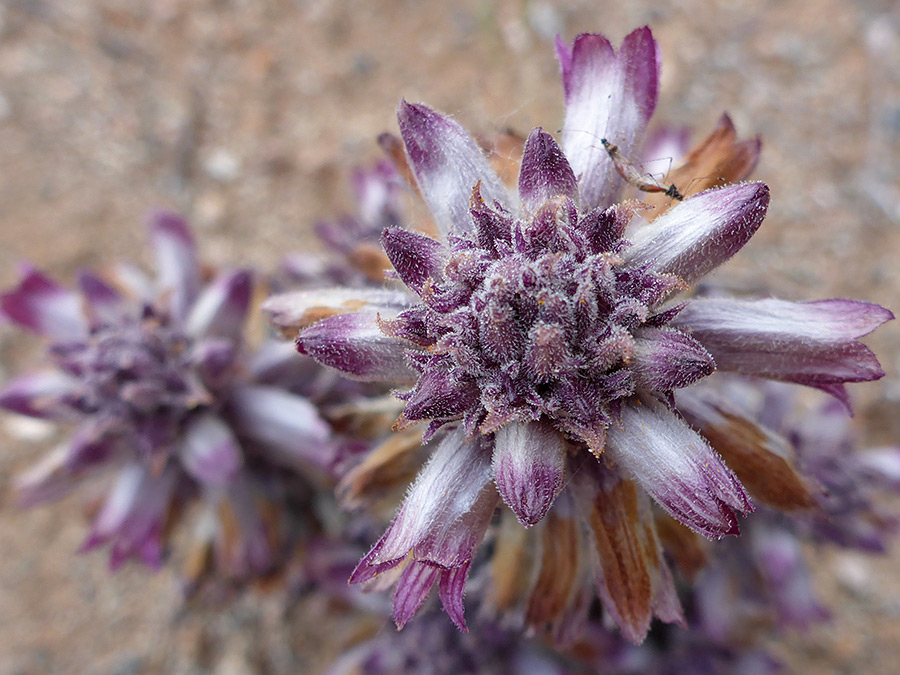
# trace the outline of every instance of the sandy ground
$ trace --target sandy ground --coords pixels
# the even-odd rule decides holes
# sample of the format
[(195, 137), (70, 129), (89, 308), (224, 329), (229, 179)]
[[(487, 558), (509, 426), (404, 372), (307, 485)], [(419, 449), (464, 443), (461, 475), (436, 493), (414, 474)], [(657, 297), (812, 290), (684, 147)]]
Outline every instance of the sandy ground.
[[(756, 175), (771, 184), (772, 202), (767, 223), (722, 276), (742, 286), (764, 286), (787, 298), (861, 297), (899, 311), (900, 265), (900, 9), (895, 2), (682, 0), (677, 2), (459, 2), (286, 0), (119, 0), (55, 3), (48, 0), (9, 0), (0, 9), (0, 283), (13, 283), (17, 262), (28, 259), (68, 281), (79, 268), (144, 255), (142, 221), (152, 207), (169, 206), (183, 211), (198, 227), (205, 255), (211, 262), (274, 265), (281, 252), (306, 245), (310, 223), (347, 208), (346, 168), (379, 156), (374, 137), (393, 128), (395, 103), (403, 96), (453, 114), (470, 129), (488, 133), (507, 126), (526, 132), (537, 124), (556, 131), (563, 108), (551, 36), (600, 30), (616, 43), (635, 26), (650, 24), (663, 50), (663, 87), (656, 119), (706, 132), (726, 109), (742, 133), (764, 137), (763, 158)], [(29, 512), (0, 508), (0, 673), (304, 672), (313, 665), (316, 634), (300, 609), (286, 626), (277, 598), (246, 598), (226, 613), (182, 616), (172, 575), (128, 568), (111, 577), (101, 555), (75, 555), (84, 531), (77, 498)], [(839, 552), (810, 552), (817, 560), (817, 582), (839, 611), (835, 621), (806, 635), (784, 634), (775, 649), (793, 672), (891, 673), (900, 658), (900, 547), (891, 558), (875, 560)], [(900, 327), (891, 324), (871, 338), (889, 377), (853, 390), (871, 444), (900, 440)], [(4, 484), (53, 441), (46, 430), (5, 417), (0, 422), (0, 479)], [(38, 346), (9, 331), (0, 331), (0, 376), (29, 368)]]

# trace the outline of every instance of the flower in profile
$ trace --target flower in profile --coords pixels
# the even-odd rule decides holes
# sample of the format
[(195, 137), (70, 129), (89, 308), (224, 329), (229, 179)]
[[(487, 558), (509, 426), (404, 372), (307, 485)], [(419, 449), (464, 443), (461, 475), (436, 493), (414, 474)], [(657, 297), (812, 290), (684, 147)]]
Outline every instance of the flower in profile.
[(182, 505), (197, 501), (201, 506), (188, 570), (194, 582), (212, 565), (221, 577), (240, 580), (270, 572), (286, 552), (291, 524), (286, 509), (289, 486), (328, 471), (332, 461), (331, 430), (310, 401), (300, 395), (305, 380), (283, 345), (268, 343), (254, 351), (245, 344), (245, 326), (255, 283), (249, 270), (223, 271), (206, 282), (198, 262), (193, 236), (184, 222), (172, 213), (158, 213), (150, 223), (150, 237), (158, 268), (154, 279), (134, 267), (121, 267), (108, 277), (83, 273), (77, 290), (69, 290), (33, 268), (27, 268), (18, 286), (0, 297), (0, 316), (46, 338), (50, 344), (48, 358), (56, 369), (24, 376), (0, 390), (0, 405), (10, 411), (73, 426), (73, 435), (15, 482), (20, 502), (28, 506), (61, 496), (87, 478), (114, 472), (114, 482), (96, 516), (83, 549), (109, 544), (113, 569), (132, 557), (156, 568), (162, 564), (168, 535)]
[[(563, 624), (588, 605), (582, 590), (593, 582), (609, 614), (628, 638), (639, 643), (655, 615), (666, 621), (682, 621), (682, 612), (653, 521), (650, 497), (675, 520), (713, 539), (738, 532), (738, 514), (753, 510), (747, 492), (714, 448), (677, 413), (674, 394), (719, 370), (806, 384), (844, 397), (843, 383), (872, 380), (884, 375), (874, 355), (856, 339), (892, 317), (880, 306), (847, 300), (798, 303), (781, 300), (687, 299), (678, 295), (735, 254), (762, 225), (770, 194), (763, 183), (738, 183), (693, 194), (668, 209), (619, 200), (626, 186), (599, 140), (613, 138), (624, 156), (634, 156), (656, 103), (659, 78), (658, 48), (647, 27), (627, 35), (618, 52), (600, 35), (580, 35), (571, 47), (557, 43), (567, 110), (560, 143), (539, 127), (525, 141), (516, 190), (507, 189), (475, 142), (458, 123), (424, 105), (401, 102), (397, 115), (408, 164), (441, 239), (398, 228), (386, 228), (381, 239), (396, 276), (408, 289), (330, 289), (318, 297), (331, 308), (296, 338), (299, 350), (355, 379), (412, 383), (398, 427), (425, 422), (425, 440), (442, 433), (389, 528), (360, 563), (350, 580), (378, 588), (394, 585), (394, 613), (400, 627), (414, 615), (435, 583), (447, 614), (463, 628), (463, 589), (473, 558), (501, 498), (525, 528), (542, 524), (544, 557), (531, 608), (531, 625)], [(742, 157), (725, 180), (741, 179), (756, 161), (754, 150), (745, 145), (731, 154)], [(271, 301), (284, 314), (283, 300)]]

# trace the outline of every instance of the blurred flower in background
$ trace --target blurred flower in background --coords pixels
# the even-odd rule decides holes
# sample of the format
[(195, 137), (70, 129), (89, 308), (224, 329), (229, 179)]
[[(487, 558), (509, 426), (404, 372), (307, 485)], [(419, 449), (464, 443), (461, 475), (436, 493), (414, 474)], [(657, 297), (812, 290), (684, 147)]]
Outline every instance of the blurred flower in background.
[(121, 265), (108, 275), (81, 274), (77, 291), (66, 288), (35, 269), (27, 268), (18, 286), (0, 297), (2, 316), (48, 341), (47, 370), (13, 380), (0, 391), (0, 405), (10, 411), (63, 424), (73, 429), (71, 435), (34, 467), (16, 479), (15, 490), (21, 505), (30, 506), (59, 497), (97, 475), (111, 480), (82, 549), (108, 545), (112, 569), (133, 558), (157, 569), (163, 562), (171, 533), (188, 508), (195, 512), (191, 551), (186, 555), (189, 591), (210, 570), (220, 579), (242, 581), (272, 572), (288, 558), (300, 532), (311, 526), (310, 481), (323, 481), (332, 471), (337, 452), (332, 430), (311, 401), (324, 396), (316, 376), (322, 369), (274, 340), (255, 348), (248, 344), (248, 314), (254, 305), (255, 279), (250, 270), (220, 271), (207, 279), (198, 261), (193, 234), (174, 213), (158, 213), (148, 228), (158, 273), (152, 279), (136, 267)]

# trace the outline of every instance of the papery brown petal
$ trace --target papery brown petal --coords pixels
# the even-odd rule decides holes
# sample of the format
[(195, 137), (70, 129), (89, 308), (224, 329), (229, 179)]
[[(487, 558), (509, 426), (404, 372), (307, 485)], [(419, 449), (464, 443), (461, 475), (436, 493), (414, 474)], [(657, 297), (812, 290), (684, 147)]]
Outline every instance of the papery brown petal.
[(653, 539), (649, 542), (642, 541), (641, 532), (642, 524), (638, 515), (636, 486), (628, 481), (621, 481), (610, 489), (599, 491), (596, 495), (589, 522), (595, 537), (605, 591), (614, 606), (609, 609), (618, 615), (620, 627), (629, 639), (636, 643), (642, 641), (648, 630), (652, 615), (650, 604), (652, 591), (648, 563), (658, 564), (658, 552), (652, 549)]
[(381, 247), (370, 242), (360, 242), (348, 255), (348, 260), (354, 268), (358, 269), (371, 281), (376, 284), (382, 284), (385, 280), (385, 271), (391, 269), (391, 264)]
[(369, 452), (365, 459), (346, 474), (337, 486), (337, 493), (343, 505), (348, 508), (357, 506), (367, 497), (379, 496), (383, 493), (399, 485), (409, 484), (420, 466), (416, 452), (421, 446), (420, 433), (413, 431), (393, 433), (382, 443)]
[(533, 547), (529, 546), (530, 533), (518, 521), (511, 511), (504, 509), (501, 516), (501, 524), (497, 531), (490, 569), (491, 582), (488, 586), (487, 594), (487, 603), (500, 613), (510, 610), (525, 592), (526, 585), (531, 576), (530, 571), (534, 563)]
[(372, 289), (331, 288), (321, 289), (293, 291), (271, 296), (263, 304), (262, 309), (269, 317), (273, 327), (285, 337), (294, 337), (298, 331), (307, 328), (324, 319), (337, 315), (367, 310), (380, 313), (384, 316), (392, 316), (406, 308), (412, 299), (405, 292)]
[[(713, 131), (689, 151), (679, 166), (671, 171), (664, 179), (665, 184), (675, 184), (685, 197), (701, 192), (707, 189), (745, 180), (755, 168), (759, 158), (762, 141), (757, 137), (748, 140), (738, 141), (736, 131), (732, 121), (727, 113), (723, 113)], [(653, 210), (644, 217), (650, 221), (677, 202), (662, 194), (655, 194), (647, 197), (644, 201), (652, 206)]]
[(658, 537), (664, 549), (674, 562), (678, 569), (687, 581), (692, 583), (698, 572), (706, 566), (708, 559), (704, 543), (704, 538), (691, 530), (664, 512), (656, 511), (654, 516)]
[(199, 588), (203, 579), (212, 571), (213, 555), (211, 540), (203, 540), (195, 540), (191, 542), (181, 570), (183, 594), (187, 597), (192, 596)]
[[(594, 477), (583, 476), (579, 479), (582, 507), (590, 507), (585, 514), (594, 539), (599, 561), (596, 582), (604, 606), (627, 639), (637, 645), (646, 637), (654, 613), (663, 621), (683, 623), (683, 614), (678, 601), (670, 571), (662, 556), (652, 517), (649, 499), (630, 481), (620, 479), (611, 474), (598, 472)], [(589, 503), (585, 504), (585, 497), (591, 496), (589, 490), (593, 493)]]
[(791, 451), (784, 440), (740, 415), (710, 401), (698, 401), (692, 395), (688, 401), (679, 396), (679, 403), (686, 401), (682, 411), (723, 458), (752, 496), (770, 506), (787, 511), (813, 507), (818, 503), (793, 464)]
[(573, 590), (578, 579), (579, 544), (577, 523), (573, 518), (561, 516), (552, 510), (544, 519), (545, 524), (542, 534), (542, 557), (539, 577), (531, 594), (526, 612), (526, 625), (539, 627), (554, 621), (569, 604)]

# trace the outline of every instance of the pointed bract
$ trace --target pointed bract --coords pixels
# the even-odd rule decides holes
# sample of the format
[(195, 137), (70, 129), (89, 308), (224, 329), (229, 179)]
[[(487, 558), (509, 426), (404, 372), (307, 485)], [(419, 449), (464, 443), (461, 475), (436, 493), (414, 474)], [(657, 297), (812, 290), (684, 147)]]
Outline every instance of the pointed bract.
[(650, 391), (665, 391), (686, 387), (713, 373), (716, 367), (714, 360), (707, 350), (696, 340), (683, 332), (669, 328), (647, 328), (635, 333), (633, 369), (638, 386)]
[(412, 347), (411, 343), (385, 335), (378, 326), (378, 314), (368, 313), (337, 314), (324, 319), (301, 332), (296, 339), (297, 350), (322, 364), (334, 368), (349, 378), (362, 381), (403, 383), (415, 381), (415, 373), (409, 366), (405, 352)]
[(410, 392), (404, 412), (406, 418), (411, 420), (430, 419), (450, 419), (463, 413), (478, 403), (478, 388), (472, 380), (468, 379), (457, 380), (450, 372), (438, 369), (433, 369), (425, 372), (420, 378), (414, 389)]
[(549, 510), (562, 487), (567, 457), (567, 444), (559, 432), (544, 423), (534, 422), (509, 423), (496, 431), (492, 463), (495, 481), (500, 495), (524, 526), (529, 527), (542, 520)]
[(442, 238), (446, 241), (448, 236), (471, 234), (473, 226), (469, 212), (469, 203), (473, 188), (480, 180), (484, 197), (490, 204), (495, 200), (509, 207), (510, 196), (489, 164), (484, 154), (475, 142), (459, 124), (421, 104), (412, 104), (402, 101), (398, 109), (398, 120), (409, 163), (414, 173), (421, 193), (432, 213)]
[(576, 199), (578, 195), (578, 184), (574, 173), (561, 149), (552, 136), (539, 127), (533, 130), (527, 139), (522, 159), (518, 182), (519, 196), (523, 207), (529, 212), (533, 212), (549, 199), (560, 196)]
[(628, 475), (637, 482), (668, 512), (687, 526), (709, 537), (739, 533), (736, 512), (752, 512), (749, 498), (737, 479), (706, 441), (663, 405), (653, 400), (636, 399), (622, 407), (621, 422), (610, 427), (607, 433), (607, 455)]
[(402, 281), (409, 287), (420, 294), (427, 279), (437, 277), (442, 271), (447, 255), (447, 250), (441, 243), (424, 235), (400, 228), (384, 229), (382, 236), (382, 245), (391, 263)]
[(814, 302), (793, 302), (775, 299), (747, 300), (724, 298), (692, 300), (671, 323), (688, 331), (711, 352), (720, 370), (799, 383), (829, 390), (844, 383), (876, 380), (883, 376), (884, 372), (874, 354), (855, 338), (865, 335), (894, 316), (885, 308), (865, 302), (837, 299)]
[(746, 183), (707, 191), (681, 202), (651, 222), (637, 227), (627, 235), (632, 247), (626, 251), (625, 258), (629, 265), (665, 274), (674, 274), (688, 283), (693, 283), (726, 261), (746, 244), (762, 223), (769, 203), (769, 189), (764, 183)]
[(648, 28), (644, 27), (629, 34), (616, 54), (607, 39), (599, 35), (583, 34), (576, 38), (571, 50), (558, 39), (557, 50), (562, 72), (566, 104), (566, 114), (561, 145), (575, 174), (579, 180), (583, 208), (608, 207), (615, 201), (622, 184), (601, 142), (605, 137), (617, 144), (625, 156), (630, 156), (640, 140), (657, 102), (659, 74), (659, 58), (657, 45)]

